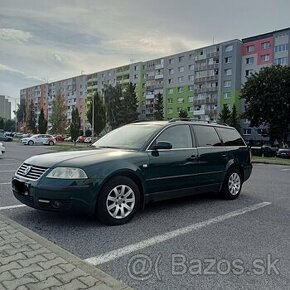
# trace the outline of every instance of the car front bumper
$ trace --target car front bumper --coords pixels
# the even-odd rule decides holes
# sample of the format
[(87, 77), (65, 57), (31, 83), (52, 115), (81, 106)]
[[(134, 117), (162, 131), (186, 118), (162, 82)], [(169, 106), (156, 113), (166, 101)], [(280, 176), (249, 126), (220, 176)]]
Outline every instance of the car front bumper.
[(97, 199), (98, 184), (92, 180), (86, 180), (86, 184), (81, 184), (81, 182), (75, 181), (66, 182), (66, 184), (61, 185), (60, 180), (56, 180), (56, 182), (50, 185), (43, 184), (33, 181), (17, 177), (12, 178), (12, 190), (15, 197), (17, 199), (22, 203), (33, 208), (42, 210), (58, 212), (65, 212), (84, 213), (92, 216), (95, 212), (95, 207)]

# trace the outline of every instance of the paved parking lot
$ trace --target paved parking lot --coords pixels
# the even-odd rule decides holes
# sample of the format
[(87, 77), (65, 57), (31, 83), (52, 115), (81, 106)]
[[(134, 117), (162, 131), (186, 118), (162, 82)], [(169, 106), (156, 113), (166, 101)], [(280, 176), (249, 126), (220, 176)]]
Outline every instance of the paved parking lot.
[(207, 194), (152, 204), (142, 211), (128, 224), (116, 227), (103, 226), (94, 219), (84, 216), (65, 215), (38, 211), (22, 205), (12, 196), (10, 182), (13, 173), (25, 158), (34, 155), (52, 151), (50, 147), (29, 147), (14, 143), (6, 143), (7, 152), (0, 162), (0, 213), (10, 218), (60, 246), (136, 289), (289, 289), (290, 279), (290, 224), (290, 169), (284, 166), (256, 165), (249, 181), (244, 185), (240, 198), (233, 201), (225, 201), (212, 194)]

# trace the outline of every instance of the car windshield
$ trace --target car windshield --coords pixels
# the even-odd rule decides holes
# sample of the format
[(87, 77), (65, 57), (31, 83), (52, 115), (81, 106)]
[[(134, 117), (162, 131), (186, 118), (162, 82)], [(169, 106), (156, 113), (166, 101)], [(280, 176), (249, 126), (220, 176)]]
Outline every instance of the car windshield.
[(161, 128), (161, 125), (151, 124), (130, 124), (132, 125), (127, 125), (114, 130), (104, 136), (92, 145), (96, 147), (115, 148), (120, 148), (138, 150), (142, 148), (150, 137)]

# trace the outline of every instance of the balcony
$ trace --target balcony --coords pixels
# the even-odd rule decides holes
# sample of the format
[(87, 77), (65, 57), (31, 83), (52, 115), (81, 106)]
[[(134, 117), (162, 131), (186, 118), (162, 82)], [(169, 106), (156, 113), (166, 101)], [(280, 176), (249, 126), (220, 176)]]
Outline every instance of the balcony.
[(193, 104), (194, 102), (194, 105), (203, 105), (207, 102), (206, 101), (205, 99), (197, 99), (199, 100), (194, 100)]
[(196, 116), (201, 115), (205, 115), (205, 110), (203, 109), (201, 110), (193, 110), (193, 115)]
[(155, 69), (158, 70), (159, 69), (163, 69), (164, 68), (164, 64), (157, 64), (156, 66), (155, 64)]
[(159, 74), (155, 75), (155, 80), (158, 79), (163, 79), (164, 75), (163, 77), (163, 74)]
[(146, 94), (145, 97), (147, 100), (150, 99), (154, 99), (154, 94)]

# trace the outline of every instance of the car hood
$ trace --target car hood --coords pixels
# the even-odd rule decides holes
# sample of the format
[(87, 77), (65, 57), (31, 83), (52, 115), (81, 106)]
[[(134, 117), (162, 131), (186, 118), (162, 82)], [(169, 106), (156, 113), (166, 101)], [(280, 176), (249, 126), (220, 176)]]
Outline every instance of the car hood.
[(35, 156), (31, 157), (25, 161), (25, 163), (38, 166), (47, 167), (47, 168), (59, 166), (79, 167), (82, 168), (96, 163), (101, 162), (123, 158), (129, 157), (131, 155), (136, 154), (136, 151), (131, 150), (119, 149), (99, 148), (101, 149), (97, 149), (82, 151), (74, 151), (54, 153), (49, 153)]

